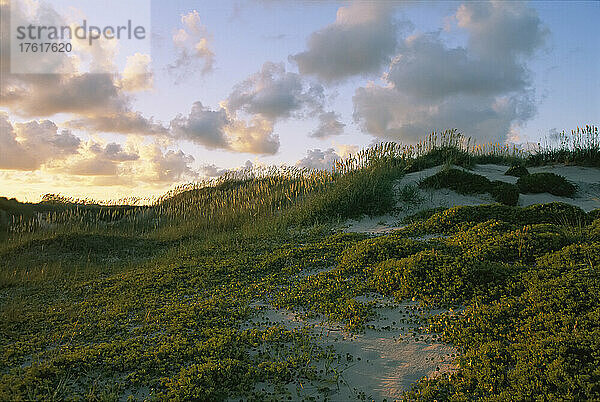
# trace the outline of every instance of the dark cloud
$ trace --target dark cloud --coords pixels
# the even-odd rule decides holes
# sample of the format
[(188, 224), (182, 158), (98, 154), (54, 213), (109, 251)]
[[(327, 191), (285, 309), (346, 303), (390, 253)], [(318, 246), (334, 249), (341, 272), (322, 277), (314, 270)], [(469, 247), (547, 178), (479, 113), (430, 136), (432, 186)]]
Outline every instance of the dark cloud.
[[(354, 118), (361, 126), (362, 130), (378, 137), (412, 142), (432, 131), (450, 128), (456, 128), (468, 135), (483, 141), (504, 141), (512, 130), (532, 117), (537, 109), (526, 59), (543, 43), (545, 32), (534, 11), (519, 3), (511, 2), (474, 2), (461, 5), (454, 18), (469, 35), (467, 47), (448, 48), (437, 33), (414, 35), (404, 40), (398, 47), (399, 53), (394, 59), (385, 78), (386, 86), (371, 84), (357, 89), (353, 98), (355, 111)], [(514, 31), (522, 32), (512, 46), (506, 37), (514, 38)], [(501, 27), (510, 27), (511, 32)]]
[(226, 149), (230, 147), (230, 142), (224, 130), (225, 126), (229, 124), (229, 118), (225, 109), (211, 110), (203, 106), (201, 102), (195, 102), (188, 116), (179, 115), (171, 121), (171, 131), (176, 138), (183, 138), (205, 146), (211, 149), (221, 148)]
[(272, 121), (277, 119), (290, 117), (294, 113), (306, 108), (310, 111), (319, 110), (324, 101), (324, 88), (318, 84), (306, 84), (298, 73), (286, 72), (283, 63), (266, 62), (258, 73), (252, 75), (246, 80), (235, 86), (227, 99), (227, 108), (230, 113), (234, 114), (240, 111), (253, 115), (259, 115)]
[(65, 123), (69, 128), (99, 132), (111, 132), (127, 134), (158, 135), (167, 135), (170, 131), (161, 124), (156, 122), (151, 118), (147, 118), (138, 112), (123, 112), (121, 113), (106, 115), (101, 115), (90, 117), (86, 117), (70, 120)]
[(120, 162), (127, 161), (131, 161), (139, 159), (139, 155), (137, 153), (124, 151), (121, 144), (116, 143), (112, 142), (103, 147), (96, 143), (91, 146), (90, 149), (93, 153), (106, 159), (112, 161), (116, 161)]
[(342, 80), (351, 76), (379, 72), (382, 66), (389, 62), (391, 57), (396, 49), (398, 25), (394, 22), (391, 2), (355, 2), (346, 7), (342, 7), (338, 10), (335, 22), (312, 34), (308, 40), (308, 50), (304, 52), (290, 56), (290, 60), (296, 62), (301, 74), (313, 75), (323, 80), (328, 81)]
[(324, 112), (319, 115), (319, 124), (316, 130), (309, 134), (313, 137), (320, 138), (325, 138), (331, 136), (339, 135), (343, 134), (345, 124), (340, 122), (340, 115), (332, 111), (328, 112)]
[[(141, 88), (141, 83), (134, 80), (140, 78), (139, 72), (145, 73), (142, 77), (148, 79), (149, 70), (145, 69), (150, 61), (149, 56), (137, 54), (129, 61), (123, 77), (114, 70), (112, 54), (99, 47), (94, 47), (97, 51), (93, 56), (92, 65), (103, 63), (101, 72), (87, 73), (79, 72), (77, 66), (70, 59), (66, 59), (64, 73), (58, 74), (12, 74), (10, 68), (10, 39), (9, 23), (10, 11), (8, 2), (0, 2), (0, 9), (0, 77), (0, 106), (8, 108), (12, 114), (27, 117), (47, 117), (62, 113), (71, 114), (75, 117), (71, 123), (73, 127), (96, 131), (106, 131), (130, 134), (163, 134), (167, 131), (159, 125), (132, 110), (131, 103), (132, 99), (125, 90), (128, 88), (137, 90)], [(51, 8), (44, 8), (43, 21), (48, 21), (48, 15), (53, 15), (53, 21), (59, 18)]]

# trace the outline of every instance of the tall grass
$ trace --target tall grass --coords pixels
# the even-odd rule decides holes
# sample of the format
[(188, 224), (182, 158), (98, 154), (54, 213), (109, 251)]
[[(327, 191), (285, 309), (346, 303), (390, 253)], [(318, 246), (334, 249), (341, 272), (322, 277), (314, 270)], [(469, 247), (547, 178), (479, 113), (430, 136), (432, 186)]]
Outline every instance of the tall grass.
[(304, 169), (286, 166), (248, 169), (229, 172), (218, 178), (180, 186), (151, 202), (134, 198), (105, 203), (47, 195), (37, 204), (26, 204), (0, 197), (0, 236), (17, 242), (38, 237), (74, 233), (118, 234), (128, 236), (174, 239), (196, 234), (219, 233), (268, 220), (273, 225), (304, 225), (368, 214), (382, 213), (393, 205), (392, 189), (393, 181), (405, 172), (417, 171), (442, 164), (452, 164), (469, 167), (476, 163), (493, 163), (535, 165), (554, 163), (568, 163), (600, 167), (600, 140), (597, 127), (589, 125), (572, 131), (571, 135), (561, 134), (558, 145), (540, 144), (531, 151), (512, 145), (498, 143), (476, 144), (455, 129), (432, 133), (416, 145), (405, 145), (392, 142), (378, 144), (337, 161), (331, 171)]

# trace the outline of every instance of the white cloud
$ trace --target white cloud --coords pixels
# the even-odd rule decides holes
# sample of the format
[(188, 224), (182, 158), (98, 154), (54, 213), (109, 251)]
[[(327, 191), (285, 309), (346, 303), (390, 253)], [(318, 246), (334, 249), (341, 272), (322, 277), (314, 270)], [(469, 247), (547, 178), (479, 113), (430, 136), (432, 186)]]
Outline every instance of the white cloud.
[(324, 112), (325, 92), (321, 85), (307, 82), (298, 74), (286, 71), (283, 63), (266, 62), (259, 71), (234, 87), (230, 94), (216, 110), (205, 107), (199, 102), (194, 103), (191, 111), (187, 116), (179, 115), (171, 121), (171, 131), (174, 137), (187, 139), (211, 149), (221, 149), (258, 154), (275, 154), (279, 148), (279, 138), (274, 132), (274, 126), (277, 121), (293, 117), (319, 117), (321, 125), (316, 132), (322, 136), (339, 134), (343, 126), (334, 112)]
[(298, 161), (296, 164), (297, 167), (311, 169), (328, 170), (332, 169), (336, 161), (340, 160), (340, 155), (337, 154), (334, 148), (330, 148), (326, 150), (316, 149), (311, 150), (307, 150), (307, 156)]
[(80, 139), (67, 130), (59, 131), (56, 125), (49, 120), (33, 121), (12, 124), (8, 118), (8, 114), (0, 112), (0, 169), (23, 170), (36, 170), (43, 164), (52, 160), (61, 160), (77, 152), (80, 143)]
[[(460, 28), (468, 32), (468, 47), (448, 48), (437, 33), (414, 35), (404, 40), (399, 46), (398, 54), (391, 63), (389, 71), (383, 77), (386, 82), (383, 86), (372, 83), (357, 89), (353, 98), (355, 111), (354, 117), (364, 131), (377, 137), (412, 142), (432, 131), (453, 128), (481, 141), (505, 141), (509, 134), (514, 135), (516, 127), (531, 118), (535, 113), (536, 107), (527, 60), (544, 40), (545, 32), (534, 10), (516, 2), (470, 2), (460, 6), (454, 18)], [(520, 32), (515, 42), (515, 32)]]
[(212, 39), (205, 25), (202, 24), (199, 14), (196, 10), (190, 12), (181, 16), (181, 23), (183, 27), (175, 31), (173, 35), (173, 43), (177, 52), (177, 57), (175, 61), (167, 67), (168, 71), (175, 75), (180, 79), (198, 70), (203, 74), (211, 72), (214, 67), (214, 52), (212, 51), (210, 43)]
[(145, 54), (136, 53), (132, 56), (128, 56), (127, 59), (126, 65), (123, 71), (122, 77), (119, 82), (120, 86), (123, 90), (131, 92), (138, 91), (142, 91), (152, 89), (153, 85), (153, 74), (150, 68), (151, 58), (149, 55)]
[(211, 110), (203, 106), (201, 102), (195, 102), (192, 106), (191, 110), (188, 116), (179, 115), (171, 121), (171, 131), (176, 138), (183, 138), (205, 146), (210, 149), (214, 149), (218, 148), (225, 149), (230, 146), (224, 127), (230, 122), (225, 109)]
[[(129, 59), (124, 75), (119, 74), (114, 65), (115, 49), (108, 46), (93, 46), (92, 64), (98, 67), (93, 69), (94, 73), (80, 72), (77, 58), (65, 58), (69, 65), (63, 74), (12, 74), (10, 70), (10, 56), (9, 3), (3, 1), (0, 5), (0, 52), (3, 56), (0, 60), (0, 107), (7, 107), (13, 114), (26, 117), (47, 117), (62, 113), (73, 114), (72, 126), (79, 128), (83, 126), (91, 131), (106, 131), (126, 133), (148, 134), (165, 133), (157, 124), (132, 109), (131, 104), (132, 99), (125, 91), (140, 90), (151, 82), (151, 74), (148, 69), (149, 57), (138, 54)], [(56, 12), (44, 7), (43, 12), (49, 15)], [(81, 46), (87, 50), (90, 46)]]
[(252, 75), (240, 84), (236, 85), (226, 100), (226, 109), (234, 116), (239, 110), (251, 115), (259, 115), (274, 122), (277, 118), (286, 118), (303, 110), (314, 113), (320, 110), (324, 101), (324, 88), (318, 84), (306, 84), (300, 75), (292, 72), (287, 72), (283, 63), (265, 62), (260, 71)]

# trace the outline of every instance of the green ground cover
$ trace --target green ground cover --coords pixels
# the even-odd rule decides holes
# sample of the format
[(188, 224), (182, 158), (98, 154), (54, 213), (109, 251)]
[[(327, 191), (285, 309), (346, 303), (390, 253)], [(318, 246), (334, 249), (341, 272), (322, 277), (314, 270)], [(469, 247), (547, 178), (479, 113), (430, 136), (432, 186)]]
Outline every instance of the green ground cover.
[[(358, 214), (387, 212), (393, 205), (393, 183), (418, 160), (426, 167), (429, 148), (418, 152), (387, 144), (368, 150), (339, 165), (335, 172), (273, 171), (248, 177), (227, 177), (213, 186), (182, 188), (149, 207), (135, 207), (70, 204), (54, 199), (55, 206), (10, 204), (4, 211), (4, 239), (0, 244), (0, 400), (56, 399), (105, 400), (128, 399), (190, 400), (326, 398), (339, 381), (334, 365), (343, 357), (320, 345), (309, 330), (269, 324), (248, 325), (257, 312), (250, 307), (257, 302), (343, 323), (350, 331), (361, 332), (377, 312), (361, 296), (374, 293), (415, 300), (428, 307), (461, 307), (458, 312), (431, 317), (428, 329), (459, 349), (456, 372), (433, 379), (422, 379), (404, 396), (408, 400), (565, 400), (600, 400), (600, 211), (585, 212), (569, 204), (555, 203), (524, 208), (499, 204), (423, 211), (407, 219), (408, 226), (382, 237), (337, 233), (335, 223)], [(460, 159), (464, 150), (446, 139), (436, 149), (455, 147), (450, 164)], [(303, 384), (316, 384), (317, 394), (302, 394)], [(593, 154), (575, 150), (574, 159)], [(469, 158), (484, 158), (470, 151)]]

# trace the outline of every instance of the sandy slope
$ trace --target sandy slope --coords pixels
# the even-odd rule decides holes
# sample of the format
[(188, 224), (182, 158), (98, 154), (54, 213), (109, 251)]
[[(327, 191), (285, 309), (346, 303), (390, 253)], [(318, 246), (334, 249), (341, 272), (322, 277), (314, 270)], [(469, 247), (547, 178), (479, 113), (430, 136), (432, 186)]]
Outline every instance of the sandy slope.
[[(280, 324), (289, 329), (311, 327), (320, 346), (333, 345), (343, 359), (328, 366), (339, 373), (339, 384), (327, 384), (329, 400), (344, 401), (365, 398), (369, 400), (395, 400), (418, 379), (425, 376), (429, 377), (454, 370), (453, 357), (457, 352), (454, 348), (441, 342), (431, 335), (423, 336), (414, 331), (426, 314), (437, 314), (442, 311), (423, 312), (414, 301), (400, 304), (389, 298), (375, 296), (361, 301), (374, 301), (379, 316), (364, 333), (352, 335), (333, 324), (315, 320), (302, 320), (293, 312), (277, 310), (265, 304), (253, 305), (259, 312), (255, 321), (247, 325), (269, 325)], [(394, 185), (398, 195), (405, 186), (415, 187), (417, 196), (410, 202), (398, 199), (396, 205), (397, 213), (348, 221), (344, 226), (345, 231), (383, 234), (403, 226), (400, 222), (404, 217), (424, 209), (465, 205), (481, 205), (495, 202), (489, 194), (471, 195), (462, 195), (447, 189), (433, 190), (416, 188), (419, 181), (438, 172), (443, 167), (439, 166), (418, 172), (407, 174)], [(559, 201), (575, 205), (586, 211), (600, 208), (600, 169), (571, 166), (546, 166), (528, 169), (531, 173), (542, 172), (552, 172), (563, 176), (577, 186), (577, 194), (572, 198), (554, 196), (550, 194), (520, 194), (519, 206)], [(489, 179), (515, 183), (517, 178), (503, 175), (508, 166), (488, 164), (477, 166), (472, 172), (485, 176)], [(294, 400), (309, 397), (323, 397), (321, 384), (289, 384), (287, 388)], [(259, 388), (270, 388), (267, 383), (259, 384)], [(325, 362), (318, 362), (319, 368), (324, 368)]]
[[(414, 331), (421, 326), (421, 322), (426, 316), (440, 313), (441, 311), (425, 311), (414, 302), (397, 303), (391, 298), (379, 296), (371, 296), (360, 300), (375, 303), (375, 309), (380, 316), (367, 324), (373, 325), (363, 333), (353, 335), (333, 324), (317, 320), (302, 320), (292, 312), (276, 310), (265, 304), (254, 304), (259, 313), (253, 324), (270, 325), (280, 324), (289, 329), (308, 327), (314, 332), (316, 341), (322, 346), (334, 346), (337, 353), (341, 355), (341, 360), (334, 359), (330, 362), (315, 362), (316, 368), (335, 370), (339, 375), (339, 384), (324, 384), (330, 389), (327, 393), (329, 400), (338, 401), (358, 400), (363, 396), (370, 400), (395, 400), (416, 381), (424, 376), (431, 377), (454, 370), (453, 357), (457, 352), (454, 348), (435, 339), (433, 334), (420, 334)], [(323, 384), (290, 384), (287, 389), (300, 400), (304, 397), (322, 395), (317, 389), (323, 387)], [(267, 387), (267, 384), (259, 384), (258, 388)]]
[[(359, 220), (348, 220), (345, 225), (345, 230), (349, 232), (360, 232), (382, 234), (393, 230), (402, 227), (400, 223), (403, 218), (421, 210), (438, 207), (449, 207), (463, 205), (476, 205), (487, 204), (495, 202), (489, 194), (469, 195), (462, 195), (447, 189), (417, 189), (419, 199), (409, 202), (398, 200), (396, 204), (397, 213), (373, 217), (365, 217)], [(560, 201), (580, 207), (587, 212), (600, 207), (600, 169), (575, 166), (556, 165), (531, 168), (529, 168), (530, 173), (549, 172), (563, 176), (577, 186), (577, 192), (573, 198), (556, 196), (547, 193), (535, 194), (520, 194), (518, 205), (523, 206)], [(503, 165), (485, 164), (476, 166), (472, 172), (486, 177), (491, 180), (497, 180), (515, 184), (518, 178), (504, 175), (508, 167)], [(419, 181), (436, 173), (441, 170), (442, 165), (425, 170), (407, 174), (395, 184), (395, 188), (398, 193), (404, 186), (417, 186)]]

